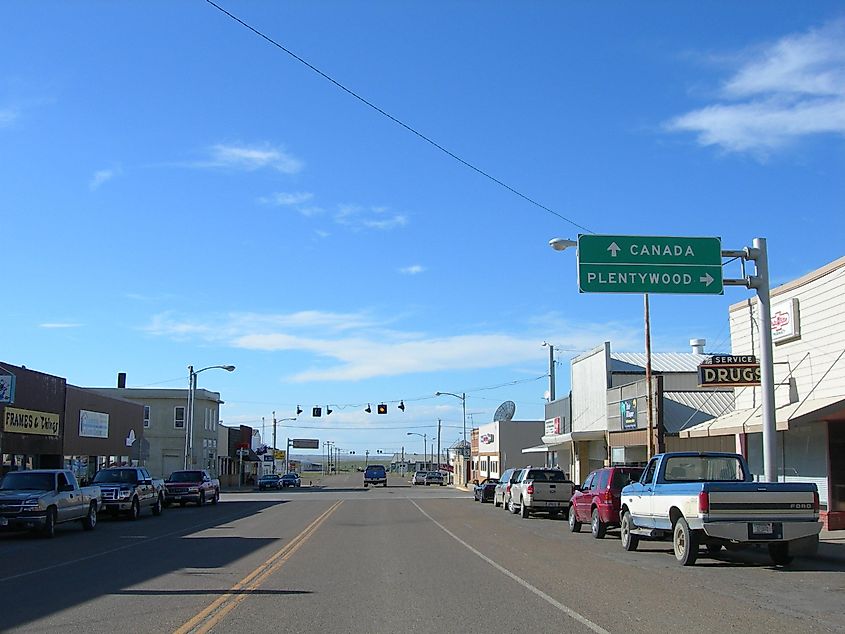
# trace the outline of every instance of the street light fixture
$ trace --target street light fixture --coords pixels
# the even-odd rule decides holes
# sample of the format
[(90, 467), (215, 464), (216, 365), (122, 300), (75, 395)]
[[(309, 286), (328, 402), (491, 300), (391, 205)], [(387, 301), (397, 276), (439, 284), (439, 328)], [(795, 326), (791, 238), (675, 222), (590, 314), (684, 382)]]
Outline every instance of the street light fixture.
[(549, 245), (556, 251), (562, 251), (570, 247), (577, 247), (577, 242), (569, 239), (559, 238), (554, 238), (549, 241)]
[(188, 365), (189, 375), (188, 405), (187, 409), (185, 437), (185, 454), (184, 467), (187, 471), (189, 467), (189, 458), (193, 462), (193, 447), (192, 443), (193, 435), (194, 406), (197, 378), (198, 374), (207, 370), (214, 369), (222, 369), (228, 372), (232, 372), (236, 369), (234, 365), (218, 365), (208, 366), (195, 371), (192, 365)]
[(427, 438), (427, 434), (422, 434), (415, 432), (407, 432), (406, 435), (415, 435), (423, 437), (424, 441), (424, 460), (426, 463), (426, 471), (428, 471), (428, 465)]
[(466, 430), (466, 393), (459, 394), (448, 392), (441, 392), (439, 391), (435, 393), (435, 396), (449, 395), (461, 400), (462, 404), (463, 416), (463, 440), (464, 446), (462, 451), (466, 452), (467, 447)]

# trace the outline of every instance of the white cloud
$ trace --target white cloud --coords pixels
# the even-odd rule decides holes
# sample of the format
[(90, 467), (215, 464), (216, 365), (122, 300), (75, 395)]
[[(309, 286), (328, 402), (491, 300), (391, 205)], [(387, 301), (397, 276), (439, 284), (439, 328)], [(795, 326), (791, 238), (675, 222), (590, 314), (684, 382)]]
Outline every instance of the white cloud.
[(0, 128), (10, 126), (17, 120), (19, 116), (19, 112), (13, 108), (8, 107), (6, 108), (0, 108)]
[(38, 328), (51, 329), (61, 329), (78, 328), (83, 324), (75, 323), (47, 322), (49, 323), (44, 323), (38, 324)]
[(260, 201), (265, 204), (270, 204), (278, 206), (292, 206), (299, 205), (312, 199), (313, 198), (313, 194), (309, 192), (296, 192), (292, 193), (282, 192), (277, 192), (268, 197), (261, 198)]
[(102, 185), (113, 178), (116, 173), (116, 171), (112, 169), (97, 170), (89, 182), (89, 188), (92, 192), (96, 190)]
[(421, 273), (425, 271), (425, 267), (418, 265), (413, 265), (399, 269), (399, 273), (410, 275), (416, 275)]
[(717, 145), (728, 151), (765, 153), (784, 146), (802, 137), (821, 134), (845, 135), (845, 20), (839, 20), (819, 29), (787, 36), (744, 57), (733, 75), (724, 83), (722, 91), (724, 102), (707, 106), (674, 118), (665, 125), (670, 131), (695, 133), (700, 145)]
[(264, 168), (271, 168), (286, 174), (296, 174), (303, 169), (303, 162), (280, 147), (274, 147), (267, 144), (256, 146), (219, 144), (210, 147), (210, 157), (206, 160), (192, 164), (196, 167), (207, 167), (237, 169), (249, 171), (253, 171)]
[(336, 223), (356, 229), (366, 228), (380, 230), (389, 230), (407, 225), (409, 221), (407, 215), (390, 212), (389, 208), (378, 206), (366, 206), (351, 204), (340, 204), (334, 218)]
[[(296, 351), (311, 353), (314, 358), (313, 365), (288, 378), (296, 382), (327, 381), (355, 381), (369, 378), (448, 370), (504, 367), (544, 359), (543, 337), (551, 337), (563, 349), (585, 350), (610, 339), (624, 347), (629, 342), (638, 340), (638, 332), (616, 324), (573, 324), (558, 318), (545, 317), (529, 326), (525, 334), (495, 332), (434, 336), (417, 332), (404, 332), (388, 329), (386, 322), (374, 319), (367, 313), (328, 313), (320, 311), (302, 311), (297, 313), (273, 315), (250, 313), (232, 314), (200, 323), (181, 320), (171, 314), (158, 315), (146, 330), (153, 334), (178, 338), (195, 337), (236, 348), (269, 352)], [(549, 332), (549, 324), (558, 329)]]

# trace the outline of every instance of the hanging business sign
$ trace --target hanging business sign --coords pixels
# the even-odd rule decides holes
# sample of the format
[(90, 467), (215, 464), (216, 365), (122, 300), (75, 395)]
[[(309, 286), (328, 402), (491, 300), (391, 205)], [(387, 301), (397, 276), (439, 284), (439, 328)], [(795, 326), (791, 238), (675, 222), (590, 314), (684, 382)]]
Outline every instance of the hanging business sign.
[(561, 434), (561, 417), (553, 417), (555, 418), (545, 420), (545, 435), (549, 436), (552, 435), (557, 435)]
[(619, 402), (621, 425), (623, 430), (633, 430), (637, 429), (637, 399), (635, 398), (623, 400)]
[(109, 438), (109, 415), (105, 413), (81, 410), (79, 421), (79, 437), (102, 438)]
[(6, 407), (4, 411), (3, 430), (7, 433), (32, 434), (46, 436), (59, 436), (60, 418), (59, 413), (54, 413)]
[(800, 329), (798, 305), (798, 298), (792, 298), (791, 300), (773, 305), (771, 312), (771, 325), (772, 341), (776, 344), (780, 344), (800, 338)]
[(716, 355), (708, 358), (705, 363), (700, 364), (698, 368), (700, 387), (724, 388), (737, 387), (750, 387), (761, 386), (761, 374), (760, 365), (755, 355)]

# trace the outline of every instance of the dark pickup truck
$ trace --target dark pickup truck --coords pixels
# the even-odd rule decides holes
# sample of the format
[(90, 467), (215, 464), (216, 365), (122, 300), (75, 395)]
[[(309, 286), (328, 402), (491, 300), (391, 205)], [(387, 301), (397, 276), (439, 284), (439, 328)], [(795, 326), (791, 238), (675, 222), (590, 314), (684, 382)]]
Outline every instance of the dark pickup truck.
[(203, 506), (207, 501), (215, 505), (219, 501), (220, 491), (219, 480), (212, 478), (206, 470), (180, 470), (172, 473), (165, 482), (165, 506), (169, 506), (174, 503), (184, 506), (189, 502), (195, 503), (199, 506)]
[(0, 483), (0, 529), (19, 530), (25, 529), (39, 530), (47, 537), (54, 537), (57, 524), (79, 520), (85, 530), (92, 530), (96, 525), (101, 495), (99, 486), (80, 487), (72, 471), (68, 470), (25, 470), (8, 473)]
[(150, 509), (153, 515), (157, 516), (161, 514), (164, 502), (164, 481), (160, 479), (152, 479), (146, 468), (138, 467), (116, 467), (99, 470), (92, 483), (99, 485), (102, 495), (101, 511), (107, 511), (114, 516), (123, 513), (133, 520), (139, 519), (142, 509)]

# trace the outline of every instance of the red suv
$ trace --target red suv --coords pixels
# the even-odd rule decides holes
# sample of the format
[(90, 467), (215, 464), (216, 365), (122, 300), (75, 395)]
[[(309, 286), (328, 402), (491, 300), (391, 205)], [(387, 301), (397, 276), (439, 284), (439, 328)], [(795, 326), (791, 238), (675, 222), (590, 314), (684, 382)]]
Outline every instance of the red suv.
[(592, 535), (598, 539), (603, 538), (608, 527), (619, 526), (620, 500), (622, 488), (631, 482), (639, 480), (643, 471), (642, 467), (631, 467), (620, 466), (599, 469), (590, 473), (584, 483), (571, 497), (569, 509), (569, 527), (572, 532), (579, 532), (582, 523), (590, 522)]

